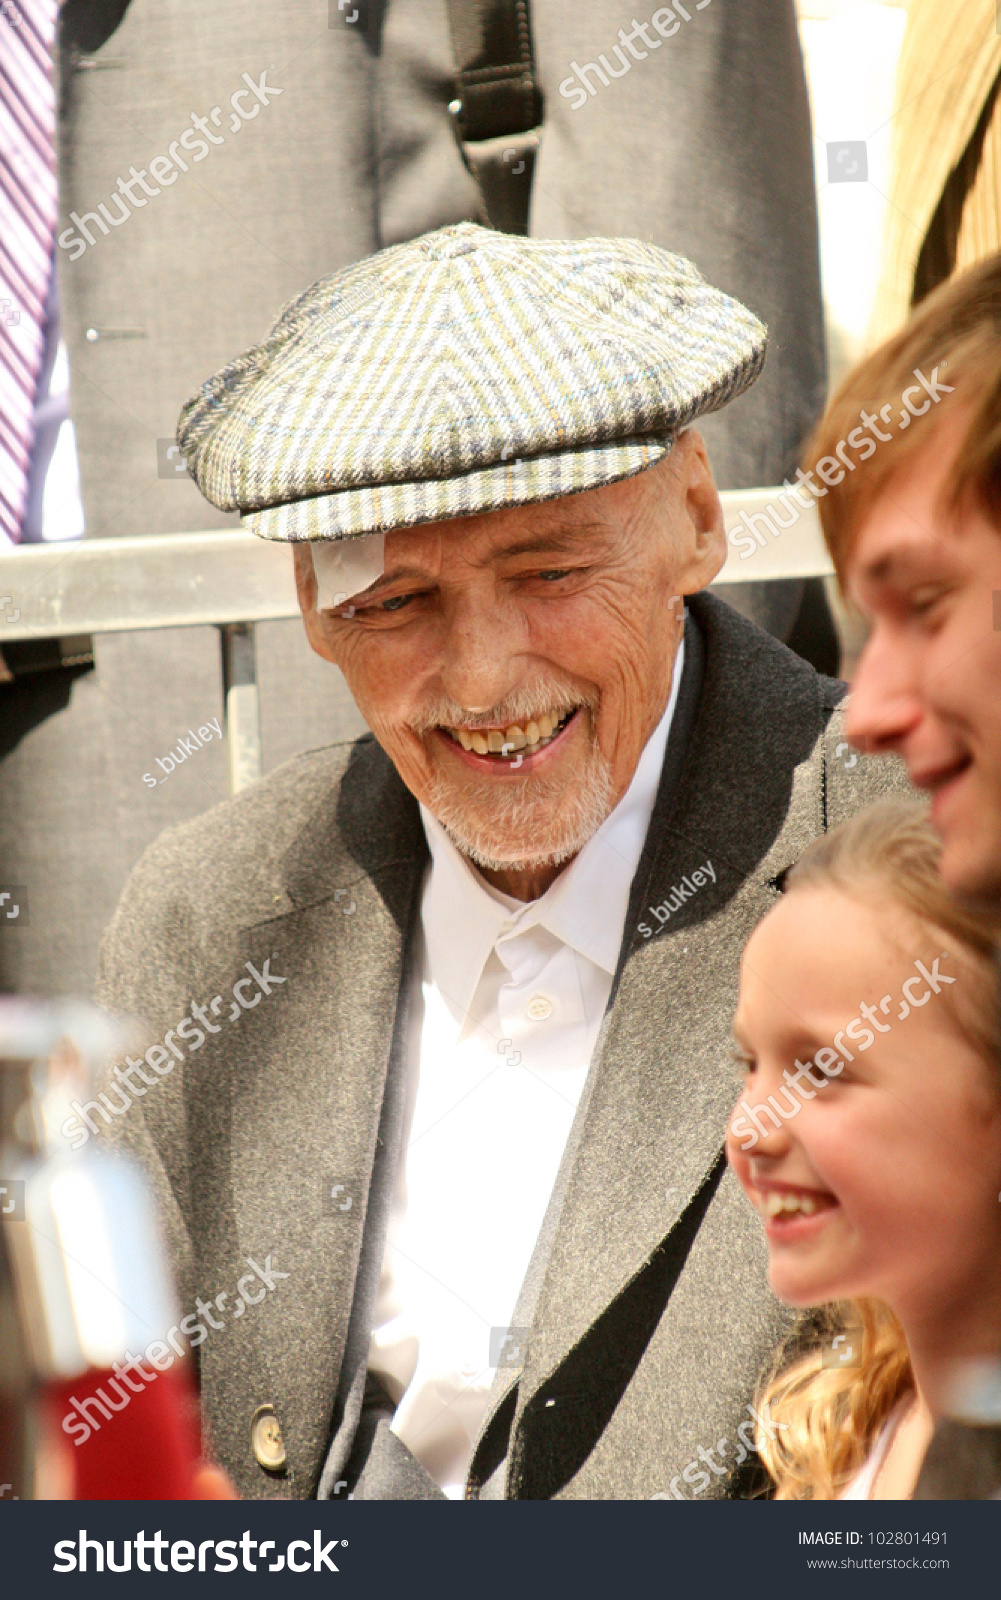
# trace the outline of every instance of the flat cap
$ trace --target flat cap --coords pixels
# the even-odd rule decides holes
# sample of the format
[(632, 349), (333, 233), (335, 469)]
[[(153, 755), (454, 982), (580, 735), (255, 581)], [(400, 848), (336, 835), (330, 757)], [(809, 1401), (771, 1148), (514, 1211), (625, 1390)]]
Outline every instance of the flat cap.
[(707, 284), (690, 262), (635, 238), (528, 239), (461, 222), (393, 247), (319, 280), (284, 308), (265, 339), (210, 378), (182, 409), (176, 440), (201, 493), (222, 510), (239, 509), (250, 530), (272, 540), (336, 540), (574, 494), (643, 471), (664, 457), (683, 428), (724, 405), (755, 381), (764, 363), (767, 330), (743, 305)]

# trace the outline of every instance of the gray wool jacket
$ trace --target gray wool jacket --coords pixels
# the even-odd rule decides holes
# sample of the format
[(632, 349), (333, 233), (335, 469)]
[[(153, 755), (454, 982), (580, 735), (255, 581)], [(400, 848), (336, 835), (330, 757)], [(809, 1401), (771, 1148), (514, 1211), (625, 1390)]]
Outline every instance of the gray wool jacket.
[[(387, 1426), (392, 1407), (366, 1388), (366, 1352), (403, 1122), (403, 1052), (408, 969), (428, 854), (417, 805), (380, 747), (369, 737), (297, 757), (250, 790), (162, 836), (139, 861), (103, 942), (98, 996), (104, 1004), (144, 1016), (160, 1040), (197, 1004), (215, 1029), (195, 1048), (193, 1024), (162, 1051), (163, 1076), (112, 1119), (104, 1137), (137, 1156), (159, 1198), (184, 1310), (229, 1291), (197, 1356), (209, 1446), (246, 1497), (436, 1498), (440, 1491)], [(490, 1411), (474, 1451), (466, 1495), (514, 1498), (717, 1498), (753, 1492), (753, 1389), (789, 1318), (768, 1290), (762, 1229), (723, 1159), (724, 1130), (735, 1093), (729, 1037), (743, 943), (778, 895), (776, 880), (817, 834), (907, 781), (898, 762), (852, 756), (843, 740), (843, 690), (711, 595), (698, 595), (689, 606), (685, 669), (654, 812), (633, 885), (613, 987), (584, 1093), (513, 1325), (525, 1330), (520, 1367), (500, 1368)], [(252, 1418), (261, 1406), (273, 1406), (288, 1459), (279, 1472), (264, 1468), (251, 1447)], [(662, 924), (650, 912), (708, 859), (717, 873)], [(234, 1309), (240, 1276), (267, 1262), (285, 1276), (256, 1303)]]

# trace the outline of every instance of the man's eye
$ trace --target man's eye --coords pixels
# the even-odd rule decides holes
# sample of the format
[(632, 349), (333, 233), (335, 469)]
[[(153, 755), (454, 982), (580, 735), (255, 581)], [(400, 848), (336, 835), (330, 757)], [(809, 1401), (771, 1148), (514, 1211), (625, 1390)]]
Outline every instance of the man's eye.
[(926, 615), (942, 597), (946, 591), (940, 586), (932, 587), (928, 586), (911, 592), (909, 599), (909, 608), (913, 615)]
[(572, 569), (553, 569), (540, 572), (536, 575), (543, 581), (555, 581), (569, 576)]
[(732, 1053), (731, 1058), (734, 1076), (740, 1084), (756, 1070), (756, 1059), (740, 1049), (735, 1049)]
[(381, 610), (393, 612), (398, 611), (411, 602), (415, 597), (411, 594), (404, 594), (389, 598), (381, 603)]

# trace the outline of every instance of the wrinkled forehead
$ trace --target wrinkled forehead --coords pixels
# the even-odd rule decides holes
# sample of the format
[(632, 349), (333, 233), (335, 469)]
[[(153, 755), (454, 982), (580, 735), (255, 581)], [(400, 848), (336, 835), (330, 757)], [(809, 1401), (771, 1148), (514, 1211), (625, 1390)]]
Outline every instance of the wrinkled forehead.
[(624, 480), (575, 494), (527, 504), (502, 508), (487, 513), (388, 532), (385, 538), (385, 573), (387, 578), (409, 569), (434, 572), (480, 566), (522, 556), (579, 555), (582, 551), (611, 554), (628, 539), (639, 514), (650, 509), (656, 495), (665, 500), (670, 491), (670, 478), (663, 472), (664, 463)]

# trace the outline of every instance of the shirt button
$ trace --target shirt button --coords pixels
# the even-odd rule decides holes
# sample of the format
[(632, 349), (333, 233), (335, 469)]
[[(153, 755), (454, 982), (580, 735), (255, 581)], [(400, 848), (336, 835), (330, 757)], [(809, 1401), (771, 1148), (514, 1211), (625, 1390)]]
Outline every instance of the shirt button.
[(280, 1427), (273, 1406), (266, 1405), (258, 1408), (251, 1421), (251, 1439), (253, 1451), (258, 1464), (269, 1471), (280, 1471), (285, 1467), (287, 1458)]
[(542, 1021), (548, 1019), (552, 1014), (554, 1008), (552, 1002), (545, 996), (537, 994), (530, 999), (526, 1008), (528, 1017), (534, 1021)]

